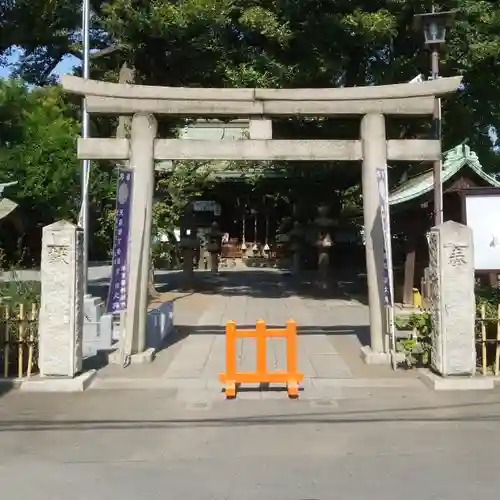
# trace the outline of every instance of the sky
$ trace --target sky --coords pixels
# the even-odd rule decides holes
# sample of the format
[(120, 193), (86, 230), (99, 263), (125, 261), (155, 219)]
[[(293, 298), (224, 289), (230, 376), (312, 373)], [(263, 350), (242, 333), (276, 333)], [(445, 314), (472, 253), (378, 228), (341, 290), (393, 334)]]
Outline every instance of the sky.
[[(82, 65), (81, 64), (80, 60), (72, 56), (66, 56), (56, 67), (53, 73), (57, 75), (66, 74), (72, 72), (73, 67)], [(8, 59), (8, 65), (0, 65), (0, 78), (5, 78), (9, 76), (11, 72), (11, 68), (10, 65), (15, 64), (18, 59), (20, 55), (20, 50), (14, 50), (12, 55)]]

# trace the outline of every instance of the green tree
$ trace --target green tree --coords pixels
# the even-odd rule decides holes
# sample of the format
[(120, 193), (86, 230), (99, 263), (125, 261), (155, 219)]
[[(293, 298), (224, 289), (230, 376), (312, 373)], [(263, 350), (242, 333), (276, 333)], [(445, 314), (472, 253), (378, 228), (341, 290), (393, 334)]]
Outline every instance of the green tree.
[[(54, 86), (30, 89), (27, 85), (17, 80), (0, 80), (0, 113), (2, 120), (0, 127), (0, 182), (17, 181), (17, 185), (11, 188), (12, 198), (19, 204), (28, 224), (27, 231), (39, 235), (42, 227), (59, 219), (66, 219), (76, 223), (80, 206), (80, 175), (81, 163), (76, 156), (76, 141), (80, 131), (80, 124), (74, 108), (67, 104), (59, 87)], [(114, 196), (114, 171), (105, 165), (94, 164), (90, 189), (91, 213), (94, 229), (98, 232), (102, 225), (101, 220), (111, 206)], [(100, 244), (95, 238), (93, 249), (98, 251)], [(33, 248), (33, 258), (38, 259), (38, 248)]]
[[(124, 61), (136, 69), (137, 80), (151, 84), (166, 85), (297, 87), (333, 87), (343, 85), (383, 84), (408, 81), (418, 73), (429, 74), (429, 56), (422, 42), (422, 35), (412, 29), (413, 14), (431, 10), (431, 0), (299, 0), (250, 2), (242, 0), (184, 0), (173, 2), (142, 0), (113, 0), (107, 2), (92, 0), (92, 44), (103, 57), (93, 60), (93, 74), (95, 78), (115, 76)], [(458, 9), (457, 22), (450, 31), (442, 57), (441, 73), (445, 75), (464, 74), (464, 89), (444, 104), (444, 133), (445, 149), (468, 138), (471, 147), (479, 154), (484, 164), (494, 170), (500, 170), (497, 154), (492, 151), (488, 130), (500, 122), (500, 102), (497, 97), (500, 84), (500, 67), (497, 63), (497, 55), (500, 51), (500, 12), (497, 0), (443, 0), (437, 4), (443, 10)], [(80, 0), (6, 0), (0, 18), (1, 38), (0, 55), (16, 44), (25, 51), (18, 70), (32, 81), (43, 82), (59, 61), (68, 54), (79, 56)], [(351, 135), (357, 132), (355, 125), (338, 123), (326, 130), (330, 133)]]

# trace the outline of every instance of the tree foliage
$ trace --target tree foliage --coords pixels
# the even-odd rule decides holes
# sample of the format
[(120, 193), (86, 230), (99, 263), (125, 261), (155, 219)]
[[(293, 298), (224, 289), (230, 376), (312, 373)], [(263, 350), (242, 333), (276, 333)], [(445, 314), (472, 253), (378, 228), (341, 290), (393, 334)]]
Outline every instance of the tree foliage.
[(0, 151), (2, 157), (0, 175), (3, 182), (13, 180), (17, 181), (16, 198), (25, 207), (29, 207), (37, 212), (41, 221), (53, 220), (55, 215), (72, 220), (78, 211), (79, 185), (79, 166), (75, 156), (75, 140), (79, 133), (79, 125), (75, 118), (69, 116), (57, 87), (30, 91), (25, 85), (15, 81), (4, 83), (0, 82), (0, 114), (10, 116), (9, 122), (1, 124), (8, 129), (2, 136), (5, 140)]
[(185, 208), (191, 200), (202, 194), (211, 182), (210, 177), (211, 171), (210, 164), (190, 161), (184, 162), (177, 162), (170, 173), (159, 174), (156, 184), (155, 202), (153, 206), (153, 225), (155, 234), (162, 231), (173, 232), (174, 228), (179, 227), (181, 216)]
[[(429, 54), (423, 45), (422, 34), (412, 30), (413, 14), (430, 11), (431, 2), (420, 0), (188, 0), (171, 1), (154, 0), (92, 0), (92, 44), (97, 51), (109, 46), (119, 48), (93, 61), (93, 74), (97, 77), (114, 75), (123, 61), (127, 61), (136, 68), (139, 80), (150, 84), (169, 85), (244, 87), (334, 87), (342, 85), (384, 84), (408, 81), (418, 73), (429, 74)], [(500, 11), (497, 0), (442, 0), (438, 6), (443, 10), (458, 9), (457, 20), (448, 37), (441, 59), (441, 74), (446, 75), (464, 75), (464, 89), (454, 97), (446, 99), (444, 111), (444, 131), (445, 149), (467, 139), (487, 168), (499, 170), (498, 157), (492, 150), (489, 130), (500, 122), (500, 101), (497, 96), (500, 89)], [(0, 54), (4, 54), (15, 44), (25, 51), (18, 70), (32, 82), (44, 82), (59, 60), (69, 54), (79, 56), (80, 0), (2, 0), (0, 19), (1, 38)], [(330, 131), (339, 132), (337, 123)]]
[[(60, 88), (55, 86), (31, 89), (25, 84), (17, 80), (0, 80), (0, 167), (0, 182), (17, 181), (17, 185), (9, 188), (9, 195), (21, 206), (26, 224), (26, 231), (40, 235), (41, 228), (45, 225), (60, 219), (76, 222), (80, 206), (80, 179), (81, 163), (76, 156), (76, 140), (80, 133), (80, 124), (74, 109), (66, 103)], [(99, 219), (111, 206), (114, 195), (114, 172), (105, 166), (96, 164), (93, 170), (90, 192), (90, 213), (94, 231), (98, 232), (103, 228)], [(32, 258), (38, 259), (36, 247)]]

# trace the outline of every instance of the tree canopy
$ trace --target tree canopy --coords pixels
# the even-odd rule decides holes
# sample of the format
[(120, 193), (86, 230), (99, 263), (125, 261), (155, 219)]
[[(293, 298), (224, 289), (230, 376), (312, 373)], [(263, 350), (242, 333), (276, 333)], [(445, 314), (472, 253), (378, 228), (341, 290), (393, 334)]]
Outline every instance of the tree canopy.
[[(413, 14), (431, 11), (431, 2), (419, 0), (111, 0), (91, 0), (91, 76), (116, 81), (123, 63), (134, 69), (136, 82), (156, 85), (222, 87), (270, 87), (275, 88), (352, 86), (406, 82), (419, 73), (429, 76), (430, 56), (423, 43), (423, 35), (413, 29)], [(54, 68), (67, 56), (81, 57), (81, 0), (0, 0), (0, 64), (6, 64), (14, 49), (22, 53), (13, 73), (36, 88), (31, 88), (14, 80), (0, 83), (0, 181), (19, 180), (15, 199), (34, 212), (33, 222), (40, 225), (55, 217), (74, 219), (79, 207), (80, 165), (75, 156), (75, 141), (79, 133), (79, 100), (69, 100), (54, 83)], [(455, 24), (448, 30), (446, 43), (441, 51), (441, 76), (464, 75), (464, 88), (444, 101), (443, 116), (444, 150), (466, 140), (489, 172), (500, 172), (500, 158), (490, 136), (499, 124), (500, 112), (500, 11), (497, 0), (442, 0), (438, 6), (440, 10), (457, 10)], [(96, 163), (92, 170), (91, 207), (98, 244), (102, 249), (110, 247), (114, 191), (113, 167)], [(170, 226), (178, 220), (178, 208), (186, 201), (189, 184), (202, 185), (206, 180), (189, 165), (158, 185), (164, 199), (155, 209), (158, 224)], [(310, 122), (289, 119), (276, 122), (274, 132), (285, 137), (335, 138), (358, 136), (359, 124), (351, 120), (329, 120)], [(352, 167), (335, 170), (335, 188), (347, 192), (360, 176)], [(427, 132), (418, 122), (409, 128), (390, 122), (389, 135), (406, 133), (409, 137)], [(96, 135), (110, 135), (117, 124), (110, 120), (93, 118), (92, 127)], [(315, 170), (316, 180), (304, 174), (301, 186), (324, 185), (318, 179), (329, 175), (319, 167)], [(282, 196), (290, 198), (295, 185), (291, 182), (284, 186)]]
[[(124, 61), (135, 68), (138, 80), (148, 84), (197, 86), (326, 87), (349, 85), (385, 84), (408, 81), (418, 73), (429, 74), (429, 55), (423, 44), (423, 36), (412, 28), (413, 14), (429, 11), (432, 2), (419, 0), (181, 0), (174, 1), (152, 0), (92, 0), (93, 77), (113, 78)], [(441, 75), (464, 75), (464, 89), (444, 103), (444, 134), (445, 148), (453, 146), (465, 139), (480, 156), (484, 165), (492, 170), (500, 170), (498, 156), (493, 152), (489, 131), (499, 123), (500, 111), (499, 91), (500, 87), (500, 11), (497, 0), (446, 0), (439, 3), (441, 10), (457, 9), (456, 23), (449, 31), (441, 58)], [(14, 45), (25, 51), (16, 70), (30, 82), (41, 83), (50, 81), (50, 73), (60, 60), (68, 54), (80, 56), (81, 0), (3, 0), (0, 18), (1, 39), (0, 54), (5, 55)]]
[[(80, 132), (80, 124), (74, 109), (66, 103), (60, 88), (55, 86), (31, 89), (19, 80), (0, 80), (0, 182), (17, 181), (17, 185), (9, 188), (9, 196), (20, 205), (24, 216), (26, 233), (40, 235), (41, 228), (59, 218), (75, 222), (80, 208), (80, 174), (81, 164), (76, 157), (76, 140)], [(99, 233), (106, 220), (106, 212), (113, 208), (114, 186), (114, 172), (104, 164), (95, 164), (90, 189), (90, 207), (94, 232)], [(95, 242), (94, 253), (108, 249), (111, 237), (101, 243), (97, 237)], [(34, 260), (38, 258), (38, 248), (27, 248)]]

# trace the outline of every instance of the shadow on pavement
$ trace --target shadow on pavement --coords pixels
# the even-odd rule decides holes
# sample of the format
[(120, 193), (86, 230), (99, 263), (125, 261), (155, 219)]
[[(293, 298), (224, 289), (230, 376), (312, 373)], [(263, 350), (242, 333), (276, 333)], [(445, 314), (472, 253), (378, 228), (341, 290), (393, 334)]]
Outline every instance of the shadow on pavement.
[[(385, 423), (389, 424), (397, 422), (408, 423), (436, 423), (471, 422), (479, 423), (500, 421), (500, 400), (496, 402), (459, 404), (433, 406), (366, 410), (337, 411), (299, 413), (291, 412), (278, 414), (240, 417), (236, 416), (209, 418), (170, 418), (158, 420), (131, 419), (61, 420), (30, 420), (0, 421), (0, 432), (52, 432), (67, 431), (132, 430), (141, 430), (193, 428), (222, 428), (247, 426), (282, 426), (311, 423), (316, 424), (344, 424)], [(479, 410), (473, 414), (460, 414), (460, 411), (473, 407)], [(440, 412), (444, 410), (453, 410), (449, 416), (432, 415), (432, 412)], [(482, 413), (478, 414), (481, 406)], [(298, 404), (292, 401), (291, 405)]]
[[(297, 331), (299, 336), (315, 335), (336, 336), (340, 336), (344, 335), (351, 336), (356, 336), (361, 345), (370, 345), (370, 330), (368, 325), (346, 325), (324, 326), (320, 327), (316, 326), (299, 325)], [(169, 341), (163, 348), (169, 347), (191, 335), (225, 335), (225, 327), (218, 325), (205, 325), (201, 326), (191, 325), (182, 325), (175, 327), (174, 333), (168, 337)], [(238, 324), (237, 329), (255, 329), (255, 323), (253, 324)], [(285, 325), (280, 325), (266, 324), (267, 328), (283, 328)]]
[(15, 382), (7, 379), (1, 379), (0, 382), (0, 398), (8, 393), (13, 390), (17, 388), (17, 386)]
[(328, 289), (322, 289), (317, 282), (317, 274), (313, 272), (305, 272), (296, 278), (290, 272), (273, 269), (265, 269), (245, 268), (240, 270), (222, 270), (216, 274), (205, 271), (195, 272), (193, 282), (190, 287), (183, 283), (183, 275), (181, 271), (170, 272), (156, 275), (155, 280), (158, 291), (162, 292), (175, 291), (190, 291), (202, 294), (213, 294), (233, 296), (246, 296), (258, 298), (278, 298), (294, 296), (320, 300), (332, 299), (355, 300), (367, 305), (366, 294), (366, 279), (363, 275), (355, 273), (339, 273), (335, 276), (330, 277)]

